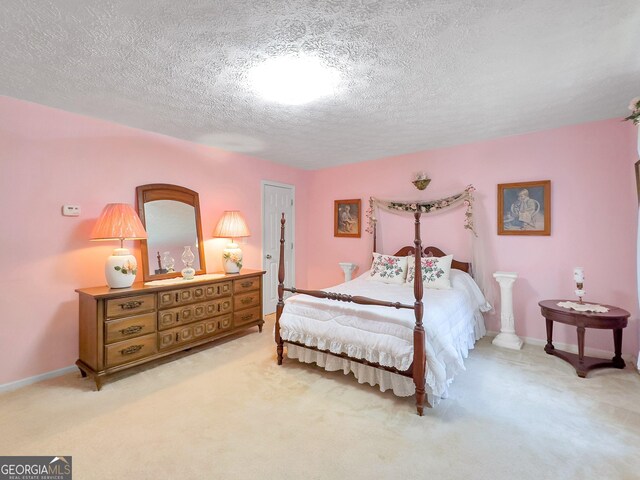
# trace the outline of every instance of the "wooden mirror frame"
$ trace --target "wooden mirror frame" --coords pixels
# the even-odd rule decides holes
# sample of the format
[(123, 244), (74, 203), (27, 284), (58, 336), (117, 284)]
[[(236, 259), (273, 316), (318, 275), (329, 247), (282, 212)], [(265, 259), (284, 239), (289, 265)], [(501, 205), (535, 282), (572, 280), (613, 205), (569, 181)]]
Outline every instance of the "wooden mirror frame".
[[(197, 233), (198, 247), (198, 252), (193, 252), (199, 259), (199, 263), (200, 269), (196, 270), (196, 275), (205, 274), (206, 270), (205, 258), (200, 214), (199, 197), (198, 193), (187, 188), (175, 185), (167, 184), (148, 184), (136, 187), (136, 208), (143, 224), (146, 229), (146, 224), (144, 208), (145, 203), (158, 200), (172, 200), (184, 203), (193, 206), (195, 211), (195, 220)], [(151, 274), (150, 271), (147, 240), (141, 240), (141, 251), (143, 270), (143, 277), (145, 282), (164, 279), (173, 278), (181, 276), (181, 272), (177, 271), (163, 274)]]

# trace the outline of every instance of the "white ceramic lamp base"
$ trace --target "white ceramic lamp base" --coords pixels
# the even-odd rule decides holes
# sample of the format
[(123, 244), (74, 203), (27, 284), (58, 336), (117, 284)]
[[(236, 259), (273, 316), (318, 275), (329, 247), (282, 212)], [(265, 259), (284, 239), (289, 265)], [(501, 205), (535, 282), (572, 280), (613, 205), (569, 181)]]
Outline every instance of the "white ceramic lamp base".
[(225, 273), (230, 274), (235, 274), (239, 273), (242, 267), (242, 262), (243, 256), (242, 251), (239, 247), (235, 242), (230, 242), (227, 246), (223, 251), (222, 262)]
[(110, 288), (128, 288), (134, 283), (137, 272), (137, 262), (135, 256), (131, 255), (128, 249), (124, 248), (116, 248), (113, 253), (112, 256), (108, 257), (105, 266), (105, 275), (107, 283)]

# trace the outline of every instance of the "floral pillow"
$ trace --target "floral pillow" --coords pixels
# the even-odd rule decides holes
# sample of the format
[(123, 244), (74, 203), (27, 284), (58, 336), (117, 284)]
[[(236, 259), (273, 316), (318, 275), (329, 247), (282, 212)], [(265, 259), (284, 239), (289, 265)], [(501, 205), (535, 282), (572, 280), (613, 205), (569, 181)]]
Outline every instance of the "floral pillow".
[[(453, 259), (453, 255), (449, 255), (442, 257), (421, 257), (423, 285), (425, 288), (440, 289), (451, 289), (450, 277), (451, 265)], [(413, 286), (415, 275), (415, 256), (408, 257), (408, 270), (406, 283)]]
[(401, 284), (405, 283), (407, 272), (407, 257), (398, 257), (373, 253), (373, 262), (371, 267), (369, 280), (379, 281), (385, 283)]

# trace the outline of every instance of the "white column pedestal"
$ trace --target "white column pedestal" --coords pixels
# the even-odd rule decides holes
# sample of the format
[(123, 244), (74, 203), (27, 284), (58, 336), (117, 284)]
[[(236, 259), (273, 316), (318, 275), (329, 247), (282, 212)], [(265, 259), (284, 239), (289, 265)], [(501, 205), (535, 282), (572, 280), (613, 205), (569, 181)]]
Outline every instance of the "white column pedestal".
[(517, 277), (517, 273), (513, 272), (495, 272), (493, 275), (500, 286), (501, 298), (501, 331), (494, 339), (492, 343), (496, 346), (518, 350), (522, 348), (523, 342), (515, 333), (514, 323), (513, 302), (513, 285)]
[(345, 282), (352, 280), (352, 274), (356, 269), (358, 264), (346, 262), (340, 262), (339, 265), (342, 269), (344, 273), (345, 278)]

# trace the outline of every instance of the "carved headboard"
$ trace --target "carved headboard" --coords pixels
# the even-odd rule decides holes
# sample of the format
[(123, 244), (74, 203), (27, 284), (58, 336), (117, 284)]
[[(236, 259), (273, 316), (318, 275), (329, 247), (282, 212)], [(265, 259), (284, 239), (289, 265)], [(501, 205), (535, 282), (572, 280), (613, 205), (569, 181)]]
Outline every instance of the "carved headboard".
[[(440, 257), (447, 256), (444, 252), (438, 248), (433, 246), (429, 246), (423, 249), (424, 256)], [(467, 262), (463, 262), (453, 259), (451, 267), (465, 272), (471, 274), (471, 264)], [(396, 256), (406, 256), (413, 255), (415, 251), (414, 247), (410, 246), (405, 246), (393, 255)]]

